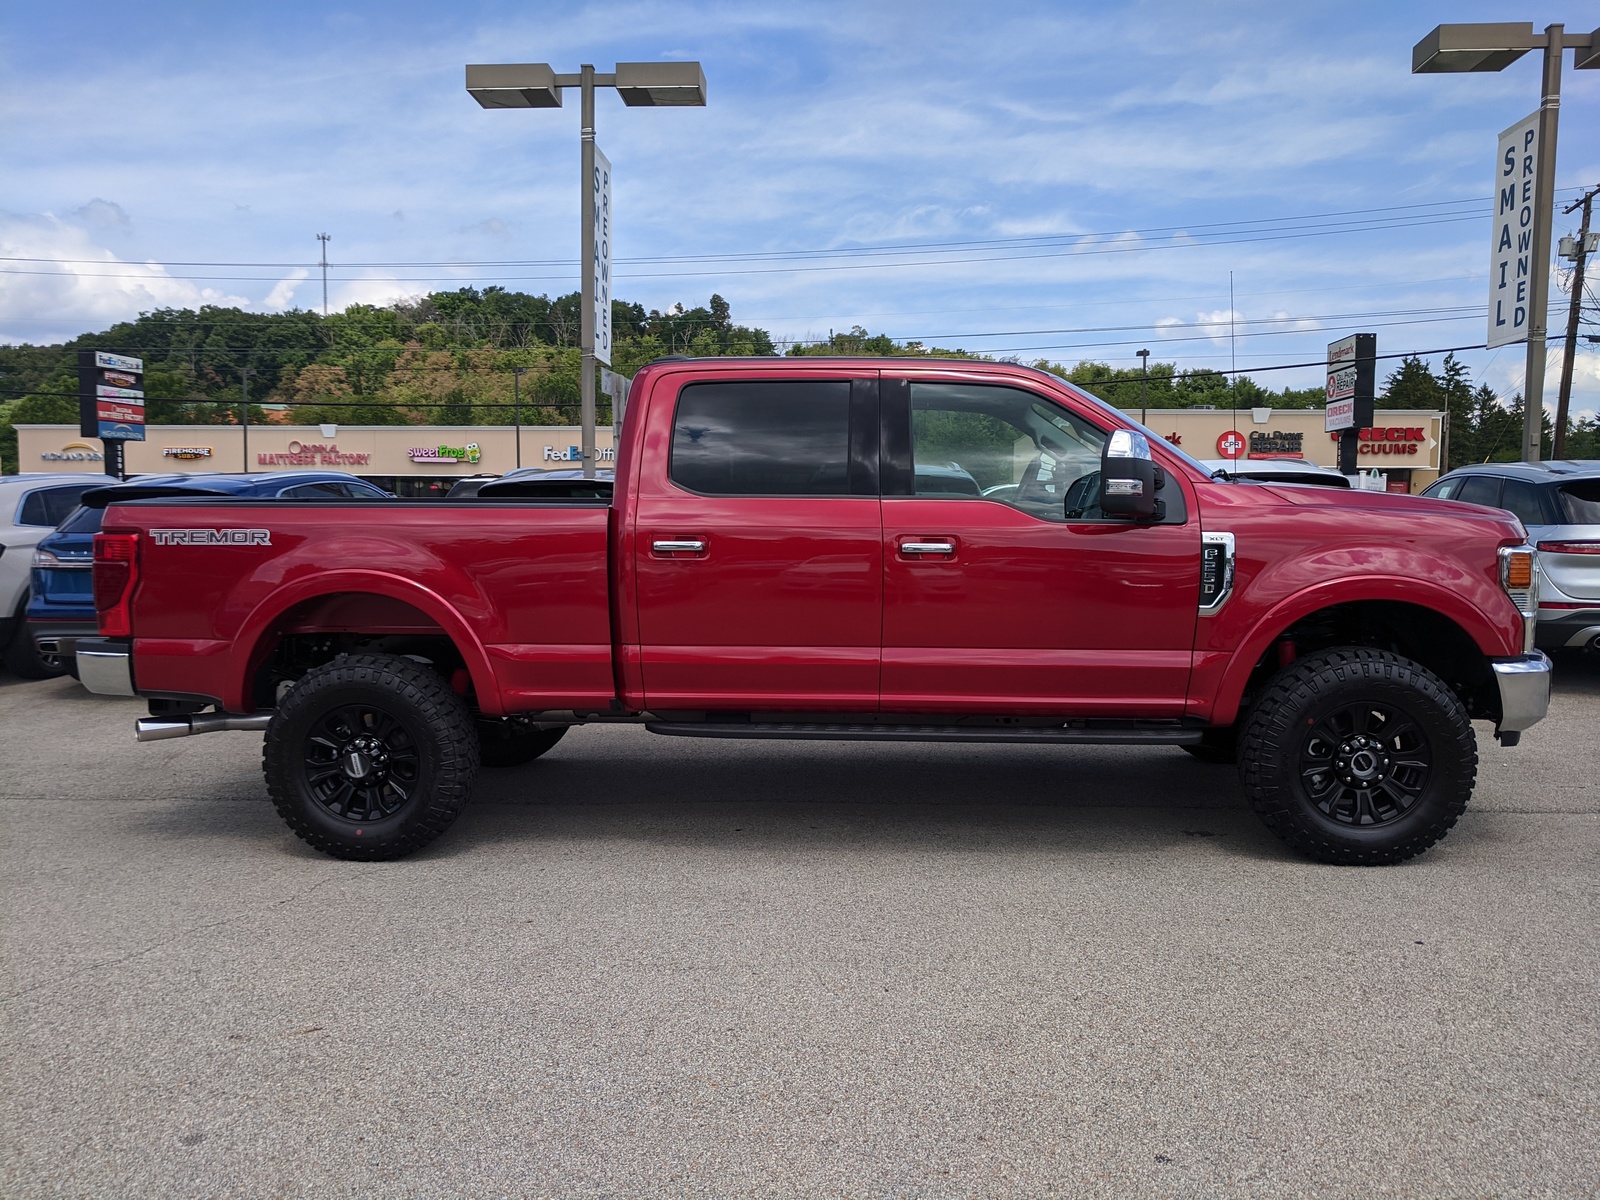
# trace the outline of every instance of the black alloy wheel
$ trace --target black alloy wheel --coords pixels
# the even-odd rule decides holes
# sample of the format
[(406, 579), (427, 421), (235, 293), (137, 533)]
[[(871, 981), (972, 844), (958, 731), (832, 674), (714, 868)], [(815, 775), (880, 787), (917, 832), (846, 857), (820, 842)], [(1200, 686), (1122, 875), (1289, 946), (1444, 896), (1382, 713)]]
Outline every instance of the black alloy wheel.
[(1355, 865), (1393, 864), (1415, 856), (1442, 839), (1464, 811), (1476, 780), (1476, 738), (1464, 706), (1449, 686), (1424, 667), (1395, 653), (1362, 647), (1343, 647), (1312, 653), (1279, 672), (1256, 698), (1241, 731), (1239, 769), (1246, 796), (1266, 825), (1292, 848), (1321, 861)]
[(411, 797), (419, 783), (420, 761), (416, 740), (396, 715), (369, 703), (337, 707), (314, 721), (304, 747), (303, 762), (307, 786), (315, 799), (332, 815), (350, 821), (367, 822), (394, 815)]
[(393, 859), (415, 851), (443, 833), (457, 817), (469, 796), (478, 766), (478, 742), (471, 713), (449, 684), (430, 668), (411, 659), (387, 654), (344, 655), (305, 674), (285, 695), (268, 728), (263, 747), (263, 767), (271, 799), (288, 826), (312, 847), (335, 857), (365, 860)]
[(1313, 725), (1304, 738), (1300, 753), (1300, 772), (1309, 800), (1330, 819), (1352, 826), (1376, 827), (1400, 820), (1423, 797), (1432, 772), (1432, 748), (1418, 721), (1398, 706), (1355, 703), (1332, 709)]

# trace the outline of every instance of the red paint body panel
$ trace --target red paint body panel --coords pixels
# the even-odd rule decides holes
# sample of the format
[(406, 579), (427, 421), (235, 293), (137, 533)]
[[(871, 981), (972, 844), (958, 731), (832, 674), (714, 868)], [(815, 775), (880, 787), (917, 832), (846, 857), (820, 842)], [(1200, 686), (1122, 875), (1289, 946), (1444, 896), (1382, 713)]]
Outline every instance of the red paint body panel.
[[(634, 380), (611, 508), (497, 502), (127, 503), (106, 514), (107, 533), (169, 528), (270, 528), (272, 545), (157, 545), (145, 537), (134, 604), (134, 675), (141, 692), (214, 696), (230, 711), (250, 711), (255, 673), (280, 634), (298, 632), (447, 634), (465, 659), (478, 706), (488, 715), (547, 709), (687, 709), (1013, 713), (1232, 721), (1250, 670), (1289, 624), (1326, 606), (1366, 599), (1413, 602), (1449, 617), (1489, 656), (1521, 651), (1521, 618), (1498, 584), (1495, 548), (1523, 536), (1507, 514), (1403, 496), (1210, 482), (1159, 442), (1151, 450), (1187, 496), (1186, 524), (1159, 526), (1044, 522), (993, 500), (902, 497), (701, 497), (668, 480), (673, 405), (683, 384), (708, 380), (901, 378), (998, 383), (1032, 390), (1109, 430), (1126, 422), (1061, 381), (1024, 368), (962, 361), (769, 360), (679, 361), (646, 366)], [(1217, 613), (1197, 616), (1200, 532), (1231, 531), (1238, 547), (1235, 589)], [(907, 538), (952, 540), (957, 550), (947, 559), (907, 556), (898, 547)], [(706, 542), (703, 553), (661, 554), (651, 543), (690, 537)]]

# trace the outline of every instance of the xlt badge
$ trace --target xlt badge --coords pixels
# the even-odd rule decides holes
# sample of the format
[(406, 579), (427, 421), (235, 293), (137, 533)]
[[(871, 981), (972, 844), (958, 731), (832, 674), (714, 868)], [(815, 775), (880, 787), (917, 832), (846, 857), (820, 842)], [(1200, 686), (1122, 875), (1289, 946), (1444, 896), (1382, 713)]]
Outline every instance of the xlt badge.
[(270, 531), (266, 529), (236, 528), (221, 529), (151, 529), (150, 533), (156, 545), (230, 545), (271, 546)]

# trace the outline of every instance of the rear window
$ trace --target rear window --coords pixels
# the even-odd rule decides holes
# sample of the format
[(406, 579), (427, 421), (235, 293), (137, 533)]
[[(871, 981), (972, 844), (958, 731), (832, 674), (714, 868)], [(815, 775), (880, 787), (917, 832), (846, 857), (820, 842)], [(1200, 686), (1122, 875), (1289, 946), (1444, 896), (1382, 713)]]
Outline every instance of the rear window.
[(87, 534), (101, 532), (104, 509), (79, 506), (59, 527), (58, 532), (77, 534)]
[(706, 495), (849, 496), (850, 385), (848, 381), (817, 381), (773, 381), (690, 384), (681, 391), (674, 420), (670, 478), (681, 487)]
[(1584, 480), (1563, 485), (1558, 489), (1565, 522), (1571, 524), (1600, 524), (1600, 480)]

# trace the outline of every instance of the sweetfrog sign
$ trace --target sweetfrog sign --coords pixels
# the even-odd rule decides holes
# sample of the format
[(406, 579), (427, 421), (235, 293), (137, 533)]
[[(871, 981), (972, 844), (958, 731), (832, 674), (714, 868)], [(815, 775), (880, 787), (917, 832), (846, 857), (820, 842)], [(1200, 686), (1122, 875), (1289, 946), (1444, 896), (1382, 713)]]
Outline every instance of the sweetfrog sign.
[(461, 448), (444, 445), (433, 447), (414, 447), (407, 449), (408, 456), (413, 463), (461, 463), (476, 464), (480, 462), (482, 456), (480, 445), (475, 442), (470, 442)]

